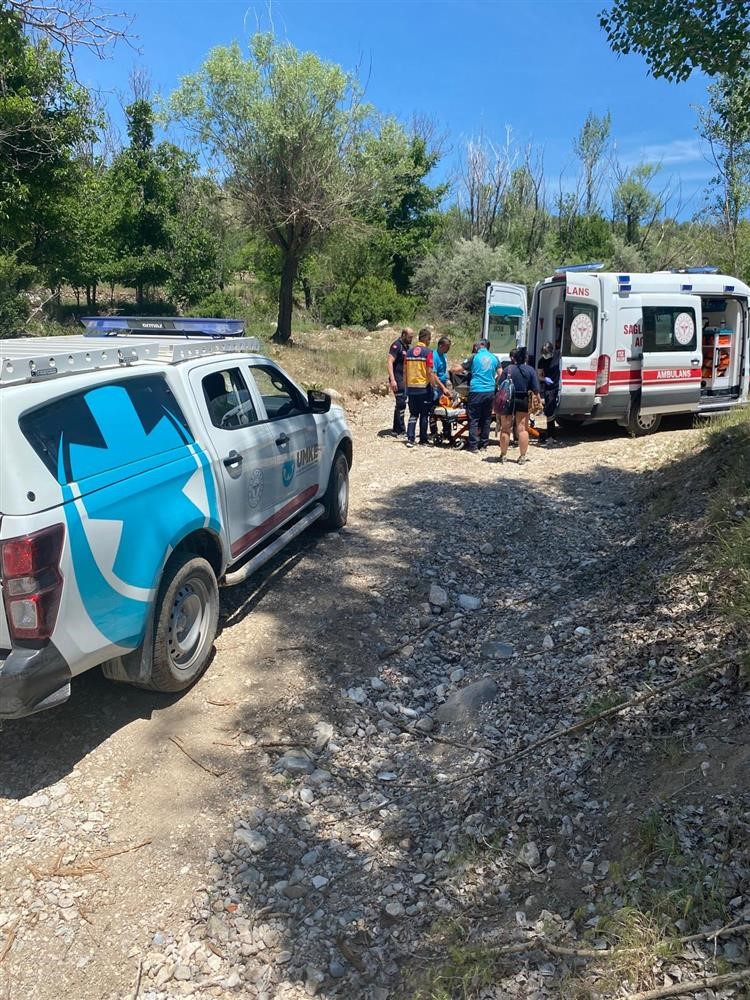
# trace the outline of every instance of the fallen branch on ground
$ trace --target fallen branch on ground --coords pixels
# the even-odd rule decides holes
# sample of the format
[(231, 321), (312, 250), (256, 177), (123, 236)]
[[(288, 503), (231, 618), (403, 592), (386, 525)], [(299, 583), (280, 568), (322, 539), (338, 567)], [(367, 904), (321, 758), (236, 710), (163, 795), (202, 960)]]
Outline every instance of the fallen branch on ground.
[(216, 771), (202, 763), (190, 754), (182, 745), (180, 739), (177, 737), (169, 737), (170, 741), (187, 757), (194, 763), (207, 773), (218, 778), (227, 772), (224, 771)]
[(664, 998), (680, 996), (690, 993), (727, 986), (750, 980), (750, 967), (733, 973), (700, 978), (699, 980), (690, 980), (642, 992), (626, 994), (625, 1000), (660, 1000)]
[(132, 1000), (138, 1000), (142, 978), (143, 968), (143, 957), (139, 958), (135, 984), (133, 992)]
[(134, 845), (118, 848), (114, 848), (79, 862), (68, 865), (62, 865), (62, 859), (64, 852), (61, 851), (54, 863), (49, 868), (44, 869), (34, 865), (29, 865), (29, 870), (36, 880), (47, 878), (66, 877), (79, 877), (92, 874), (101, 875), (107, 874), (100, 866), (100, 862), (112, 858), (136, 851), (152, 843), (151, 839), (147, 839)]
[[(511, 754), (493, 763), (467, 771), (453, 778), (440, 782), (438, 787), (446, 787), (503, 767), (524, 757), (544, 746), (593, 727), (599, 722), (618, 715), (627, 710), (644, 704), (718, 667), (725, 665), (729, 662), (728, 657), (710, 663), (662, 685), (570, 726), (553, 732), (522, 749)], [(403, 783), (400, 787), (424, 789), (435, 787), (438, 782), (413, 782)]]
[[(588, 958), (609, 958), (615, 955), (630, 954), (642, 952), (644, 948), (632, 947), (623, 948), (618, 946), (602, 949), (580, 948), (556, 944), (540, 937), (534, 937), (529, 940), (491, 948), (488, 953), (494, 955), (516, 954), (537, 949), (546, 951), (553, 955)], [(677, 939), (665, 939), (666, 943), (675, 941), (682, 945), (702, 941), (711, 941), (719, 937), (739, 935), (750, 932), (750, 923), (733, 926), (728, 925), (718, 930), (683, 936)]]
[(151, 844), (153, 839), (148, 838), (136, 844), (121, 848), (114, 848), (94, 856), (91, 860), (97, 862), (129, 853), (133, 852)]
[(0, 964), (2, 964), (10, 952), (14, 944), (17, 935), (21, 920), (21, 916), (18, 916), (10, 928), (1, 953), (0, 951)]

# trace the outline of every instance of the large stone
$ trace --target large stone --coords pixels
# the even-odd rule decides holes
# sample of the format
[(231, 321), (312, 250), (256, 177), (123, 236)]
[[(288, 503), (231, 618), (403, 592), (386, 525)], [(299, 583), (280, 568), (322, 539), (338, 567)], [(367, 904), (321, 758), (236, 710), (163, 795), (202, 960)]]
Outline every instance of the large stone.
[(481, 708), (495, 699), (499, 690), (495, 682), (488, 678), (484, 678), (469, 685), (450, 696), (447, 701), (438, 708), (435, 714), (440, 723), (466, 723), (475, 721)]
[(481, 651), (482, 657), (500, 659), (512, 657), (515, 651), (514, 646), (508, 643), (496, 641), (488, 641), (483, 644)]
[(433, 583), (430, 588), (428, 600), (430, 604), (440, 608), (446, 608), (449, 603), (448, 595), (445, 589), (434, 583)]
[(319, 751), (323, 750), (331, 740), (334, 732), (333, 727), (330, 723), (323, 721), (318, 721), (313, 728), (314, 740), (314, 748)]
[(458, 604), (463, 610), (470, 611), (475, 611), (479, 609), (482, 603), (481, 599), (471, 595), (461, 594), (458, 599)]
[(234, 839), (235, 843), (241, 846), (249, 848), (254, 853), (259, 853), (266, 849), (267, 843), (266, 838), (256, 831), (240, 828), (234, 831)]
[(314, 763), (304, 752), (296, 751), (287, 751), (278, 761), (275, 768), (278, 771), (283, 771), (291, 775), (310, 774), (316, 769)]

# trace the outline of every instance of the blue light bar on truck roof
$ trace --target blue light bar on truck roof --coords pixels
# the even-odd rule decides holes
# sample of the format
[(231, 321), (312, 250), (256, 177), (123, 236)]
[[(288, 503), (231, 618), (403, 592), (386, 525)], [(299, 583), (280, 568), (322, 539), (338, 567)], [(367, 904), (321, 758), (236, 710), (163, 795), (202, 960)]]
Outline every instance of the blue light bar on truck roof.
[(563, 272), (584, 272), (602, 270), (604, 266), (604, 263), (592, 262), (593, 263), (570, 265), (561, 265), (555, 269), (555, 274), (559, 274)]
[(196, 317), (155, 317), (109, 316), (107, 317), (82, 317), (81, 322), (86, 329), (86, 336), (97, 337), (105, 337), (130, 332), (151, 335), (167, 334), (171, 336), (226, 338), (233, 337), (242, 337), (246, 334), (244, 320)]

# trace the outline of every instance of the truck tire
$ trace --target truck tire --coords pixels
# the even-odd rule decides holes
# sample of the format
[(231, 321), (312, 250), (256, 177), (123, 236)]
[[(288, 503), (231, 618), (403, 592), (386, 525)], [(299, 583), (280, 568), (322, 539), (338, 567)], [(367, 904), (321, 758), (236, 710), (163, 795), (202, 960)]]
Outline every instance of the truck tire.
[(348, 515), (349, 487), (349, 467), (346, 457), (342, 451), (337, 451), (332, 464), (327, 487), (323, 500), (325, 512), (320, 522), (322, 529), (331, 531), (338, 530), (346, 524)]
[(631, 408), (627, 428), (629, 435), (634, 438), (644, 437), (654, 433), (658, 430), (661, 422), (661, 415), (657, 414), (652, 414), (644, 415), (640, 413), (640, 407), (636, 404)]
[(216, 575), (207, 560), (191, 553), (180, 553), (174, 555), (167, 564), (158, 593), (155, 613), (152, 669), (150, 679), (140, 686), (163, 692), (176, 692), (184, 690), (193, 684), (208, 666), (218, 625), (219, 595)]

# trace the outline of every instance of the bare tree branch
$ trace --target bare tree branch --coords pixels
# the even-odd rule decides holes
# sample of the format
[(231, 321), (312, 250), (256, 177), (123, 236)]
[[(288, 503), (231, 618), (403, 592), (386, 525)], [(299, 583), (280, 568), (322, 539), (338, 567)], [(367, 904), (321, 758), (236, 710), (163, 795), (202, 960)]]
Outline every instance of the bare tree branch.
[(15, 16), (28, 32), (36, 36), (45, 38), (65, 52), (70, 61), (74, 48), (84, 48), (100, 58), (105, 58), (118, 42), (124, 41), (130, 44), (133, 15), (111, 12), (99, 7), (95, 0), (0, 0), (0, 16)]

